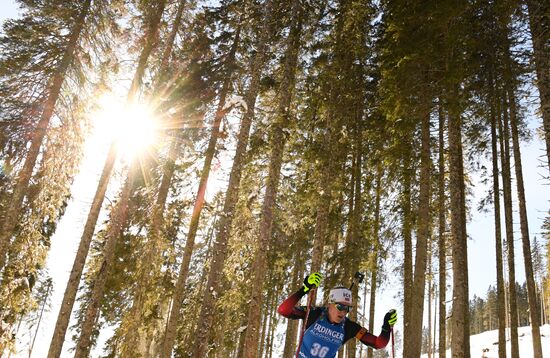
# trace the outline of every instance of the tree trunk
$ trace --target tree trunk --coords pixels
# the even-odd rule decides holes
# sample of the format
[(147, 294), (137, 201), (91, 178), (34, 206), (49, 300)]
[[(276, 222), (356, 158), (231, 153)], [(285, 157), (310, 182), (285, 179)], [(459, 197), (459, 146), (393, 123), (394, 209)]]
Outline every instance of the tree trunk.
[[(362, 185), (362, 128), (363, 112), (362, 108), (356, 108), (356, 117), (354, 129), (355, 145), (355, 158), (351, 185), (353, 188), (353, 209), (351, 213), (351, 218), (348, 229), (350, 233), (349, 237), (352, 251), (348, 254), (352, 261), (346, 266), (349, 271), (347, 277), (354, 277), (355, 272), (359, 270), (361, 248), (361, 217), (363, 209), (361, 183)], [(379, 213), (380, 209), (379, 196), (381, 175), (381, 168), (378, 164), (377, 169), (377, 202), (375, 222), (374, 232), (375, 238), (375, 263), (378, 257), (379, 245)], [(352, 340), (347, 344), (348, 354), (348, 358), (354, 358), (356, 355), (356, 340)], [(352, 297), (359, 298), (359, 283), (357, 282), (352, 289)], [(350, 317), (353, 321), (357, 321), (358, 304), (353, 307)]]
[(65, 292), (48, 352), (48, 358), (58, 358), (61, 353), (70, 317), (75, 300), (79, 284), (97, 221), (103, 202), (112, 170), (116, 160), (117, 148), (113, 142), (109, 151), (87, 219), (70, 275)]
[(508, 81), (508, 98), (510, 105), (510, 119), (513, 147), (514, 164), (516, 179), (516, 183), (519, 206), (520, 226), (521, 230), (523, 254), (527, 287), (529, 310), (532, 330), (534, 358), (543, 358), (541, 341), (539, 313), (536, 295), (536, 288), (533, 269), (529, 231), (528, 224), (522, 166), (517, 119), (516, 100), (512, 89)]
[(139, 94), (139, 90), (140, 90), (147, 65), (148, 60), (151, 53), (157, 43), (159, 30), (163, 12), (166, 4), (166, 0), (159, 0), (161, 1), (151, 3), (156, 7), (152, 9), (152, 13), (147, 18), (148, 23), (147, 24), (146, 40), (138, 60), (138, 64), (131, 83), (127, 98), (127, 103), (131, 104), (135, 102)]
[(91, 350), (92, 342), (93, 329), (99, 317), (99, 311), (104, 293), (105, 285), (111, 270), (115, 256), (115, 250), (118, 242), (121, 236), (127, 221), (129, 202), (135, 176), (136, 163), (132, 163), (130, 168), (128, 176), (120, 195), (119, 201), (113, 209), (103, 251), (104, 258), (93, 282), (92, 287), (92, 291), (81, 327), (80, 335), (75, 352), (75, 358), (87, 358)]
[[(377, 280), (378, 280), (377, 276), (378, 270), (376, 265), (372, 269), (371, 279), (371, 283), (370, 287), (371, 287), (369, 307), (369, 332), (374, 332), (374, 316), (376, 300)], [(373, 349), (369, 347), (367, 353), (367, 358), (373, 358)], [(377, 260), (378, 255), (376, 255)], [(375, 261), (376, 264), (379, 263)]]
[(161, 82), (165, 74), (169, 67), (170, 59), (171, 54), (172, 56), (173, 47), (175, 40), (177, 34), (180, 29), (180, 27), (183, 11), (188, 0), (180, 0), (176, 13), (176, 14), (170, 33), (166, 42), (166, 45), (162, 55), (161, 60), (160, 69), (161, 73), (158, 77)]
[(419, 357), (421, 353), (423, 312), (424, 303), (428, 244), (428, 240), (430, 235), (430, 174), (431, 170), (430, 147), (430, 114), (429, 107), (427, 106), (421, 122), (421, 134), (422, 142), (421, 153), (420, 184), (418, 216), (418, 224), (416, 246), (415, 269), (413, 281), (413, 288), (411, 294), (411, 306), (415, 308), (411, 311), (410, 322), (410, 332), (411, 336), (407, 338), (411, 341), (410, 357)]
[(537, 86), (539, 91), (544, 132), (546, 146), (547, 164), (550, 170), (550, 59), (549, 61), (550, 45), (548, 39), (550, 32), (550, 24), (548, 18), (550, 7), (547, 2), (536, 0), (526, 0), (529, 14), (529, 23), (533, 45), (534, 59), (537, 78)]
[[(110, 148), (96, 192), (81, 239), (67, 286), (48, 353), (48, 358), (57, 358), (60, 356), (71, 313), (74, 303), (80, 280), (94, 231), (113, 167), (116, 161), (118, 149), (116, 143), (112, 143)], [(145, 35), (146, 43), (140, 55), (138, 63), (127, 98), (127, 103), (131, 103), (135, 100), (139, 87), (136, 85), (141, 82), (149, 56), (156, 42), (162, 11), (158, 11), (153, 19), (149, 28), (149, 32)], [(164, 9), (165, 0), (158, 4)]]
[[(298, 330), (298, 326), (299, 320), (292, 320), (288, 319), (287, 322), (287, 328), (285, 334), (285, 342), (284, 347), (283, 354), (282, 358), (294, 358), (296, 351), (297, 338)], [(302, 255), (299, 254), (299, 250), (295, 250), (295, 255), (294, 264), (292, 272), (292, 278), (291, 282), (292, 286), (291, 292), (296, 287), (301, 284), (304, 273), (304, 264)]]
[[(380, 208), (382, 188), (381, 182), (382, 176), (381, 162), (378, 162), (376, 168), (376, 187), (374, 215), (374, 226), (373, 233), (375, 238), (374, 243), (375, 254), (374, 259), (374, 265), (372, 268), (371, 282), (370, 287), (371, 287), (369, 308), (369, 326), (368, 328), (370, 332), (374, 332), (374, 318), (376, 298), (378, 266), (378, 252), (380, 248), (380, 230), (381, 222), (380, 224), (381, 217)], [(373, 358), (373, 349), (369, 347), (367, 351), (367, 358)]]
[[(449, 185), (451, 193), (451, 224), (453, 269), (453, 300), (451, 345), (453, 358), (470, 357), (469, 346), (469, 329), (468, 325), (469, 319), (467, 260), (466, 239), (464, 225), (463, 207), (465, 202), (464, 198), (465, 194), (463, 190), (464, 174), (462, 151), (461, 126), (461, 119), (459, 110), (453, 107), (458, 104), (453, 102), (449, 110), (448, 136), (449, 146), (449, 166), (450, 180)], [(458, 91), (454, 88), (447, 98), (454, 100), (458, 95)]]
[(9, 201), (1, 224), (0, 235), (0, 272), (6, 263), (6, 255), (14, 229), (19, 222), (19, 217), (23, 201), (26, 194), (33, 171), (45, 136), (64, 82), (67, 70), (73, 60), (74, 56), (80, 36), (85, 24), (85, 20), (89, 12), (91, 4), (91, 0), (85, 0), (83, 4), (68, 41), (62, 58), (57, 69), (54, 73), (51, 79), (51, 85), (48, 90), (48, 95), (43, 105), (44, 110), (32, 134), (29, 148), (22, 168), (18, 176), (16, 184), (12, 195)]
[[(323, 168), (319, 182), (319, 194), (316, 205), (317, 209), (312, 252), (311, 272), (320, 272), (324, 255), (324, 247), (326, 242), (326, 238), (328, 230), (328, 222), (332, 192), (330, 183), (333, 175), (333, 166), (331, 161), (327, 167)], [(326, 152), (329, 153), (332, 141), (332, 137), (330, 133), (330, 128), (325, 129), (324, 141), (326, 148)], [(315, 306), (317, 292), (310, 293), (314, 295), (312, 301)]]
[[(236, 204), (238, 200), (240, 181), (245, 158), (245, 154), (248, 143), (250, 130), (254, 115), (256, 98), (259, 90), (260, 78), (266, 57), (267, 43), (270, 32), (270, 24), (272, 17), (272, 0), (268, 0), (264, 8), (264, 20), (257, 46), (258, 52), (252, 65), (250, 84), (246, 96), (246, 101), (248, 108), (241, 122), (238, 138), (236, 152), (231, 171), (223, 210), (224, 214), (220, 220), (217, 235), (217, 239), (213, 248), (213, 257), (207, 284), (208, 290), (206, 291), (199, 320), (201, 322), (195, 333), (195, 346), (191, 357), (200, 358), (207, 356), (208, 334), (212, 326), (215, 310), (215, 300), (219, 295), (221, 277), (227, 254), (227, 247)], [(256, 354), (252, 350), (249, 354)]]
[(403, 323), (404, 329), (403, 352), (403, 357), (410, 357), (411, 347), (412, 342), (407, 337), (411, 336), (412, 293), (413, 276), (412, 255), (412, 223), (411, 202), (412, 172), (410, 156), (411, 151), (410, 144), (410, 139), (406, 139), (406, 147), (403, 159), (403, 189), (401, 201), (403, 221), (402, 232), (404, 244), (404, 255), (403, 274), (404, 286), (403, 290), (404, 302), (404, 318)]
[[(263, 356), (262, 352), (266, 351), (265, 347), (267, 338), (266, 336), (268, 331), (268, 322), (270, 314), (268, 303), (271, 298), (272, 291), (267, 291), (267, 297), (266, 302), (263, 302), (264, 306), (261, 313), (263, 313), (258, 316), (262, 317), (262, 321), (258, 331), (261, 329), (261, 333), (256, 338), (257, 344), (259, 341), (259, 348), (256, 344), (257, 350), (253, 356), (256, 357), (261, 357)], [(246, 338), (243, 353), (245, 352), (247, 347), (246, 342)], [(248, 331), (248, 326), (247, 329)]]
[[(149, 237), (143, 258), (138, 265), (138, 281), (142, 283), (137, 287), (131, 309), (125, 315), (120, 326), (124, 331), (120, 334), (123, 338), (119, 349), (122, 354), (134, 354), (142, 333), (142, 317), (145, 311), (152, 305), (158, 303), (159, 297), (154, 294), (148, 294), (152, 291), (157, 292), (152, 281), (155, 274), (159, 274), (162, 257), (162, 253), (166, 248), (166, 243), (161, 234), (163, 224), (165, 207), (175, 169), (175, 160), (181, 146), (181, 136), (176, 132), (172, 137), (167, 158), (164, 164), (161, 182), (158, 190), (157, 199), (152, 212)], [(182, 15), (187, 0), (180, 0), (175, 19), (162, 56), (160, 70), (154, 92), (155, 96), (163, 96), (162, 92), (168, 87), (164, 82), (165, 75), (169, 68), (169, 61), (176, 35), (180, 27)], [(145, 332), (146, 337), (142, 337), (142, 339), (152, 340)]]
[(258, 307), (262, 306), (263, 291), (262, 284), (266, 275), (267, 265), (267, 253), (271, 244), (273, 220), (273, 210), (278, 192), (283, 155), (286, 140), (284, 131), (290, 123), (290, 107), (294, 90), (298, 57), (300, 46), (300, 38), (302, 27), (303, 11), (300, 0), (294, 0), (292, 4), (292, 16), (294, 20), (287, 39), (283, 77), (279, 90), (280, 99), (275, 123), (273, 125), (272, 142), (269, 169), (261, 214), (259, 244), (252, 265), (250, 290), (250, 300), (248, 312), (248, 326), (246, 332), (244, 357), (251, 358), (255, 356), (257, 345), (258, 328), (260, 317)]
[[(502, 247), (500, 210), (500, 194), (499, 179), (498, 156), (497, 144), (496, 123), (497, 110), (495, 106), (495, 101), (494, 94), (491, 90), (491, 131), (492, 155), (493, 187), (494, 212), (495, 228), (496, 261), (497, 283), (497, 302), (499, 338), (498, 343), (499, 357), (506, 358), (506, 339), (505, 335), (506, 325), (506, 310), (504, 290), (503, 258)], [(491, 89), (493, 88), (493, 83), (491, 83)]]
[(427, 273), (428, 281), (428, 301), (427, 299), (428, 305), (428, 335), (427, 350), (428, 358), (432, 358), (432, 303), (433, 299), (432, 284), (432, 264), (431, 251), (429, 248), (428, 253), (428, 263), (427, 261), (428, 269), (428, 275)]
[(513, 222), (511, 185), (509, 140), (508, 127), (507, 108), (503, 108), (501, 112), (503, 115), (501, 119), (498, 123), (502, 169), (505, 221), (507, 250), (508, 262), (508, 270), (509, 292), (508, 296), (511, 333), (511, 354), (512, 358), (519, 358), (518, 333), (518, 322), (517, 299), (515, 279), (515, 268)]
[[(177, 282), (174, 291), (173, 302), (163, 343), (162, 357), (170, 358), (176, 335), (177, 324), (180, 317), (180, 312), (183, 299), (188, 272), (200, 218), (205, 199), (206, 187), (207, 187), (212, 161), (216, 152), (216, 145), (220, 134), (220, 129), (221, 123), (226, 112), (224, 108), (226, 102), (226, 98), (231, 88), (231, 75), (227, 74), (226, 78), (222, 87), (210, 138), (206, 152), (197, 194), (195, 200), (193, 211), (190, 223)], [(241, 28), (240, 24), (236, 31), (234, 40), (227, 61), (229, 68), (234, 63), (236, 52), (239, 45)]]
[[(32, 356), (32, 353), (35, 342), (42, 319), (43, 314), (52, 286), (52, 282), (51, 277), (48, 282), (48, 284), (46, 292), (42, 301), (42, 303), (38, 321), (36, 327), (33, 339), (31, 344), (29, 348), (29, 358)], [(21, 322), (20, 320), (19, 325)], [(17, 336), (17, 331), (16, 334)]]
[(143, 260), (138, 263), (137, 273), (138, 277), (137, 282), (140, 282), (134, 295), (134, 300), (130, 309), (124, 316), (120, 325), (122, 332), (120, 333), (121, 339), (121, 343), (119, 347), (119, 351), (122, 355), (127, 354), (136, 353), (136, 348), (140, 339), (152, 340), (150, 336), (143, 337), (143, 314), (153, 305), (157, 303), (160, 298), (151, 291), (158, 292), (158, 289), (154, 287), (154, 275), (160, 273), (160, 267), (162, 258), (162, 253), (166, 248), (166, 243), (162, 237), (162, 231), (164, 212), (172, 178), (174, 173), (176, 154), (180, 148), (179, 137), (172, 138), (167, 160), (163, 167), (163, 173), (156, 202), (152, 212), (152, 215), (148, 237), (147, 245), (143, 254)]
[[(436, 356), (437, 348), (437, 330), (438, 312), (437, 307), (438, 303), (437, 294), (434, 292), (433, 298), (434, 302), (433, 307), (434, 311), (433, 324), (433, 330), (432, 343), (431, 350), (433, 354), (433, 358), (434, 357)], [(436, 286), (435, 282), (433, 282), (432, 287), (433, 291), (435, 291), (437, 286)]]
[(446, 264), (447, 246), (445, 237), (446, 227), (446, 209), (445, 186), (445, 146), (444, 142), (445, 122), (445, 117), (440, 97), (438, 106), (439, 128), (439, 146), (438, 169), (439, 173), (438, 178), (438, 222), (439, 226), (438, 233), (439, 265), (439, 339), (438, 344), (439, 358), (446, 358), (446, 281)]

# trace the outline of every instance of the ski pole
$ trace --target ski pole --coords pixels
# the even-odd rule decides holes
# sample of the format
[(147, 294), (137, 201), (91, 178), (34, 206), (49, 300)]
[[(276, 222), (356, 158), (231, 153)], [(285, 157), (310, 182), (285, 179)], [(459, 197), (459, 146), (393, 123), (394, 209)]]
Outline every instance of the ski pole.
[(298, 358), (302, 343), (304, 334), (305, 332), (308, 319), (314, 295), (315, 288), (312, 288), (308, 294), (308, 300), (307, 304), (306, 315), (302, 325), (302, 328), (297, 349), (295, 358)]
[(390, 332), (391, 332), (392, 344), (392, 358), (395, 358), (395, 351), (394, 338), (394, 334), (393, 327), (391, 327)]

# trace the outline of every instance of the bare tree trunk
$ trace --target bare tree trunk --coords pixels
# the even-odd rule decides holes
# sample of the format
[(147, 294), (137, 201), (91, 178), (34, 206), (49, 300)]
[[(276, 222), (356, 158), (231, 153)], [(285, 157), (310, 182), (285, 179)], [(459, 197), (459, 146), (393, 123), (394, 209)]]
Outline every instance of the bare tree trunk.
[(410, 318), (410, 332), (409, 330), (411, 344), (410, 357), (419, 357), (421, 353), (423, 312), (425, 294), (428, 241), (430, 234), (430, 174), (431, 170), (430, 147), (430, 114), (427, 106), (426, 112), (423, 116), (421, 123), (421, 135), (422, 139), (421, 156), (419, 205), (418, 212), (418, 223), (416, 247), (415, 269), (413, 283), (413, 289), (411, 293), (412, 305), (413, 309)]
[(112, 144), (107, 157), (86, 222), (75, 259), (63, 298), (53, 335), (48, 354), (48, 358), (59, 358), (64, 340), (70, 317), (75, 300), (79, 284), (97, 221), (105, 195), (112, 170), (115, 163), (117, 151), (116, 145)]
[[(264, 355), (261, 353), (265, 351), (265, 346), (267, 337), (266, 337), (268, 329), (269, 310), (268, 303), (271, 297), (271, 291), (268, 291), (267, 296), (268, 296), (266, 302), (264, 302), (264, 306), (261, 310), (263, 314), (258, 315), (263, 318), (261, 324), (259, 327), (259, 332), (261, 329), (261, 333), (256, 338), (256, 343), (257, 350), (253, 356), (256, 357), (261, 357)], [(246, 350), (246, 339), (245, 344), (243, 354)], [(259, 342), (259, 347), (257, 346)]]
[(510, 164), (509, 136), (507, 108), (502, 108), (503, 117), (498, 123), (502, 169), (502, 176), (503, 184), (506, 236), (508, 263), (509, 294), (508, 296), (510, 317), (511, 337), (511, 358), (519, 358), (518, 331), (518, 318), (515, 273), (515, 262), (513, 224), (512, 203)]
[(85, 24), (85, 20), (89, 12), (91, 4), (91, 0), (85, 0), (69, 37), (65, 51), (57, 69), (53, 74), (47, 97), (43, 105), (44, 109), (35, 129), (32, 133), (30, 145), (22, 168), (18, 176), (16, 184), (12, 195), (9, 201), (1, 224), (0, 235), (0, 273), (6, 262), (6, 255), (14, 229), (19, 222), (19, 217), (21, 209), (36, 162), (39, 155), (43, 140), (45, 136), (64, 82), (67, 70), (74, 58), (80, 36)]
[[(259, 41), (257, 45), (258, 51), (252, 66), (250, 86), (247, 91), (246, 98), (248, 109), (242, 120), (238, 138), (237, 147), (231, 172), (224, 205), (224, 214), (220, 221), (217, 237), (213, 250), (214, 253), (207, 284), (208, 290), (206, 291), (199, 319), (201, 323), (195, 333), (195, 345), (192, 356), (196, 358), (202, 358), (207, 355), (208, 347), (207, 337), (213, 323), (215, 299), (220, 295), (220, 281), (227, 254), (227, 246), (236, 205), (238, 198), (240, 181), (245, 158), (245, 154), (248, 143), (250, 129), (254, 115), (256, 98), (259, 90), (260, 78), (266, 57), (267, 43), (270, 32), (270, 24), (272, 17), (272, 0), (268, 0), (264, 9), (264, 20)], [(255, 350), (245, 346), (245, 358), (250, 354), (255, 354)]]
[(115, 256), (115, 249), (124, 229), (127, 220), (130, 195), (132, 191), (135, 174), (134, 172), (136, 164), (132, 164), (126, 181), (120, 195), (119, 201), (112, 210), (113, 214), (111, 218), (103, 252), (104, 257), (99, 270), (92, 285), (92, 291), (81, 328), (80, 336), (75, 351), (75, 358), (87, 358), (91, 350), (93, 329), (99, 317), (99, 311), (103, 296), (106, 282), (111, 270)]
[(526, 0), (529, 14), (529, 23), (531, 32), (531, 36), (533, 44), (534, 58), (537, 79), (536, 83), (539, 90), (545, 140), (546, 144), (547, 164), (550, 170), (550, 69), (550, 59), (549, 61), (550, 45), (548, 40), (550, 33), (550, 24), (548, 18), (550, 7), (547, 2), (535, 0)]
[(533, 350), (534, 358), (543, 358), (540, 331), (540, 324), (536, 294), (536, 288), (533, 269), (530, 239), (529, 232), (526, 205), (522, 166), (517, 119), (516, 100), (512, 88), (509, 87), (507, 92), (510, 105), (510, 120), (513, 146), (514, 164), (516, 179), (516, 183), (519, 206), (520, 225), (522, 238), (523, 255), (528, 294), (529, 312), (531, 321)]
[[(363, 319), (365, 317), (366, 313), (366, 304), (367, 292), (367, 288), (368, 286), (366, 281), (364, 285), (363, 296), (362, 315)], [(360, 346), (360, 350), (359, 357), (362, 358), (364, 357), (363, 352), (364, 349), (366, 348), (365, 345), (361, 344)], [(368, 353), (368, 349), (366, 349), (367, 351), (367, 355)]]
[[(148, 240), (143, 259), (138, 265), (138, 280), (141, 284), (137, 288), (131, 308), (126, 314), (120, 326), (123, 330), (122, 334), (122, 343), (119, 349), (121, 353), (127, 352), (127, 354), (134, 353), (142, 334), (148, 336), (147, 332), (143, 333), (142, 326), (143, 322), (142, 317), (148, 306), (158, 303), (159, 297), (155, 294), (150, 294), (151, 290), (157, 292), (152, 281), (155, 274), (159, 274), (162, 257), (162, 253), (166, 248), (166, 242), (161, 236), (165, 208), (175, 168), (175, 160), (181, 146), (179, 134), (175, 134), (172, 138), (166, 161), (163, 166), (163, 172), (161, 182), (158, 190), (157, 199), (153, 209)], [(162, 56), (160, 70), (157, 81), (155, 95), (164, 95), (158, 93), (169, 87), (164, 82), (164, 78), (169, 68), (169, 61), (172, 51), (176, 35), (180, 27), (182, 15), (187, 0), (181, 0), (178, 6), (175, 19)], [(151, 336), (140, 339), (153, 340)]]
[[(491, 91), (491, 132), (492, 154), (493, 188), (494, 214), (495, 226), (496, 263), (497, 281), (498, 322), (499, 335), (499, 357), (506, 358), (506, 337), (505, 333), (506, 327), (506, 309), (504, 289), (503, 259), (501, 231), (500, 208), (500, 194), (499, 179), (498, 156), (497, 144), (496, 123), (497, 110), (495, 104), (494, 94)], [(494, 85), (491, 82), (491, 90)]]
[(29, 358), (31, 357), (36, 338), (38, 334), (38, 329), (39, 329), (43, 314), (49, 294), (52, 287), (52, 283), (51, 278), (48, 283), (46, 294), (44, 295), (44, 299), (43, 299), (39, 317), (36, 328), (34, 336), (32, 340), (32, 342), (29, 349)]
[[(362, 108), (357, 108), (355, 115), (356, 120), (353, 127), (354, 141), (355, 145), (353, 150), (352, 167), (352, 176), (350, 184), (349, 206), (350, 214), (349, 212), (348, 229), (346, 243), (346, 255), (347, 261), (344, 268), (345, 277), (354, 277), (354, 273), (358, 271), (360, 262), (361, 248), (360, 236), (361, 230), (362, 198), (362, 192), (361, 188), (362, 180), (362, 173), (361, 169), (362, 165), (362, 127), (363, 113)], [(350, 340), (347, 344), (347, 358), (353, 358), (356, 356), (356, 340)], [(379, 249), (379, 244), (377, 235), (379, 223), (376, 221), (374, 230), (375, 239), (374, 248), (376, 257)], [(348, 316), (352, 321), (357, 321), (357, 317), (358, 305), (355, 305)], [(354, 284), (352, 288), (352, 297), (359, 297), (359, 284)], [(381, 170), (379, 166), (377, 168), (377, 180), (380, 180)]]
[[(57, 358), (60, 356), (71, 313), (74, 303), (78, 287), (100, 211), (113, 167), (116, 161), (118, 149), (116, 143), (112, 143), (110, 148), (94, 198), (81, 239), (67, 286), (65, 292), (62, 304), (53, 335), (48, 354), (48, 358)], [(135, 100), (147, 63), (150, 54), (156, 42), (160, 21), (165, 2), (164, 0), (158, 4), (159, 7), (152, 19), (150, 24), (148, 33), (145, 35), (146, 43), (140, 55), (138, 63), (127, 98), (127, 103), (131, 103)]]
[(428, 288), (428, 341), (427, 346), (428, 344), (428, 348), (427, 355), (428, 353), (428, 358), (432, 358), (432, 302), (433, 298), (432, 291), (432, 268), (431, 249), (428, 249)]
[(403, 159), (403, 189), (401, 201), (403, 221), (402, 232), (404, 244), (404, 250), (403, 279), (404, 285), (403, 289), (404, 303), (404, 320), (403, 324), (404, 328), (403, 353), (403, 357), (410, 357), (412, 346), (412, 341), (407, 337), (411, 337), (412, 292), (413, 277), (412, 254), (413, 256), (412, 239), (412, 223), (411, 202), (412, 172), (410, 156), (411, 148), (410, 143), (410, 139), (406, 139), (406, 147)]
[(293, 26), (288, 34), (283, 77), (279, 90), (280, 100), (278, 105), (277, 118), (273, 125), (272, 144), (268, 174), (260, 221), (260, 229), (259, 244), (255, 254), (251, 272), (250, 299), (248, 314), (248, 325), (246, 333), (244, 357), (253, 358), (257, 348), (257, 334), (260, 317), (258, 307), (262, 306), (263, 291), (262, 286), (267, 268), (267, 253), (271, 244), (273, 217), (273, 210), (278, 192), (283, 155), (286, 140), (284, 131), (289, 125), (291, 116), (290, 109), (295, 82), (297, 64), (300, 45), (300, 38), (302, 27), (303, 10), (300, 0), (293, 0), (292, 7)]
[[(181, 265), (173, 296), (173, 303), (163, 343), (162, 357), (170, 358), (176, 335), (177, 324), (180, 317), (180, 313), (190, 263), (194, 246), (200, 218), (205, 199), (205, 195), (211, 168), (212, 161), (215, 155), (217, 142), (220, 135), (220, 131), (221, 123), (226, 112), (224, 108), (226, 102), (226, 98), (231, 88), (231, 76), (227, 73), (221, 92), (211, 134), (206, 152), (197, 194), (196, 196), (188, 232)], [(241, 27), (239, 26), (236, 31), (234, 40), (230, 51), (228, 55), (228, 64), (230, 68), (233, 63), (240, 40)]]
[[(374, 267), (372, 268), (370, 288), (371, 288), (370, 294), (369, 311), (369, 331), (373, 333), (374, 327), (374, 318), (376, 298), (378, 266), (378, 252), (380, 248), (380, 224), (381, 218), (380, 207), (382, 188), (381, 180), (382, 178), (382, 172), (381, 163), (378, 161), (376, 169), (376, 180), (374, 216), (374, 226), (373, 233), (375, 238), (374, 243), (375, 256), (374, 259)], [(373, 349), (369, 347), (367, 351), (367, 358), (373, 358)]]
[[(437, 307), (438, 303), (437, 294), (434, 292), (433, 298), (434, 302), (433, 309), (434, 309), (433, 328), (433, 334), (431, 350), (433, 354), (433, 357), (435, 357), (437, 350), (437, 328), (438, 314)], [(436, 286), (435, 282), (433, 282), (432, 286), (433, 292), (434, 290), (435, 291), (437, 286)]]
[[(123, 318), (120, 326), (122, 329), (121, 338), (121, 343), (119, 347), (119, 352), (124, 355), (125, 354), (137, 353), (136, 348), (142, 334), (143, 314), (153, 304), (157, 303), (160, 298), (150, 292), (157, 290), (153, 285), (153, 275), (160, 273), (160, 261), (162, 257), (161, 253), (166, 249), (166, 242), (162, 239), (161, 234), (165, 208), (171, 182), (175, 168), (175, 158), (180, 145), (177, 137), (175, 137), (171, 144), (166, 162), (163, 167), (163, 174), (159, 188), (156, 202), (152, 212), (152, 216), (148, 238), (149, 238), (142, 261), (138, 263), (137, 273), (139, 278), (136, 280), (140, 283), (134, 296), (134, 300), (130, 309)], [(141, 337), (143, 339), (152, 340), (153, 337)]]
[(270, 313), (269, 328), (267, 346), (266, 350), (267, 352), (265, 356), (267, 357), (265, 358), (271, 358), (273, 350), (275, 329), (277, 325), (276, 316), (276, 299), (277, 295), (273, 295), (272, 299), (268, 308), (268, 310)]
[(453, 269), (453, 300), (451, 345), (453, 358), (466, 357), (470, 356), (469, 345), (469, 329), (468, 325), (469, 319), (467, 260), (466, 239), (464, 225), (463, 207), (465, 202), (464, 197), (464, 173), (462, 151), (461, 126), (461, 117), (458, 109), (453, 107), (458, 105), (454, 100), (458, 95), (457, 90), (453, 89), (447, 96), (454, 101), (449, 108), (448, 138), (449, 144), (449, 164), (451, 200), (451, 224)]
[[(372, 269), (371, 278), (371, 282), (370, 286), (371, 290), (370, 294), (369, 311), (369, 332), (373, 332), (374, 328), (374, 316), (376, 300), (377, 281), (378, 279), (377, 275), (378, 271), (376, 266)], [(373, 349), (369, 347), (367, 353), (367, 358), (373, 358)]]
[(445, 236), (446, 228), (446, 209), (445, 186), (445, 146), (444, 142), (445, 122), (445, 117), (440, 97), (438, 106), (439, 132), (439, 146), (438, 169), (439, 173), (438, 178), (438, 222), (439, 226), (438, 233), (439, 265), (439, 339), (438, 344), (439, 358), (446, 358), (446, 338), (447, 334), (446, 329), (446, 267), (447, 245)]
[[(282, 358), (292, 358), (295, 356), (297, 335), (298, 333), (298, 326), (299, 320), (287, 320), (287, 327), (285, 335), (285, 342), (284, 347), (283, 354)], [(304, 263), (302, 257), (297, 249), (295, 256), (294, 264), (291, 283), (293, 287), (297, 287), (301, 282), (302, 278), (304, 275)]]
[[(319, 183), (319, 195), (316, 206), (317, 210), (312, 253), (311, 272), (319, 272), (321, 268), (323, 260), (325, 243), (328, 230), (328, 220), (331, 203), (332, 192), (330, 183), (333, 173), (333, 167), (332, 162), (323, 170)], [(330, 128), (325, 128), (324, 142), (328, 152), (332, 142), (332, 137), (330, 133)], [(310, 293), (314, 295), (312, 301), (315, 306), (317, 292)]]

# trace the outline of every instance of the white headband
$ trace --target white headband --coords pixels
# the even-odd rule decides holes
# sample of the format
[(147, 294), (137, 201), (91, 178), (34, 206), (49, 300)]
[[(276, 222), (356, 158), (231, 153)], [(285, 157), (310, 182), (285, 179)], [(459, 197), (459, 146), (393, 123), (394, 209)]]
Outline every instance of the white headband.
[(339, 287), (331, 289), (329, 296), (329, 300), (330, 302), (339, 303), (343, 303), (348, 305), (352, 305), (352, 294), (350, 290), (344, 287)]

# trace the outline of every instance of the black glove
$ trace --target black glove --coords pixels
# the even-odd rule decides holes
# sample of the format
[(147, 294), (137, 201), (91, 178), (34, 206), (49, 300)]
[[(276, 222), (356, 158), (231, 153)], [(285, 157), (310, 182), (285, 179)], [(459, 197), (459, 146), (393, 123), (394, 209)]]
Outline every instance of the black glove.
[(304, 280), (304, 284), (303, 289), (306, 294), (310, 289), (320, 286), (319, 285), (321, 281), (322, 277), (321, 273), (317, 272), (307, 276)]
[(384, 322), (382, 328), (383, 331), (389, 331), (397, 321), (397, 313), (395, 309), (392, 309), (386, 313), (384, 317)]

